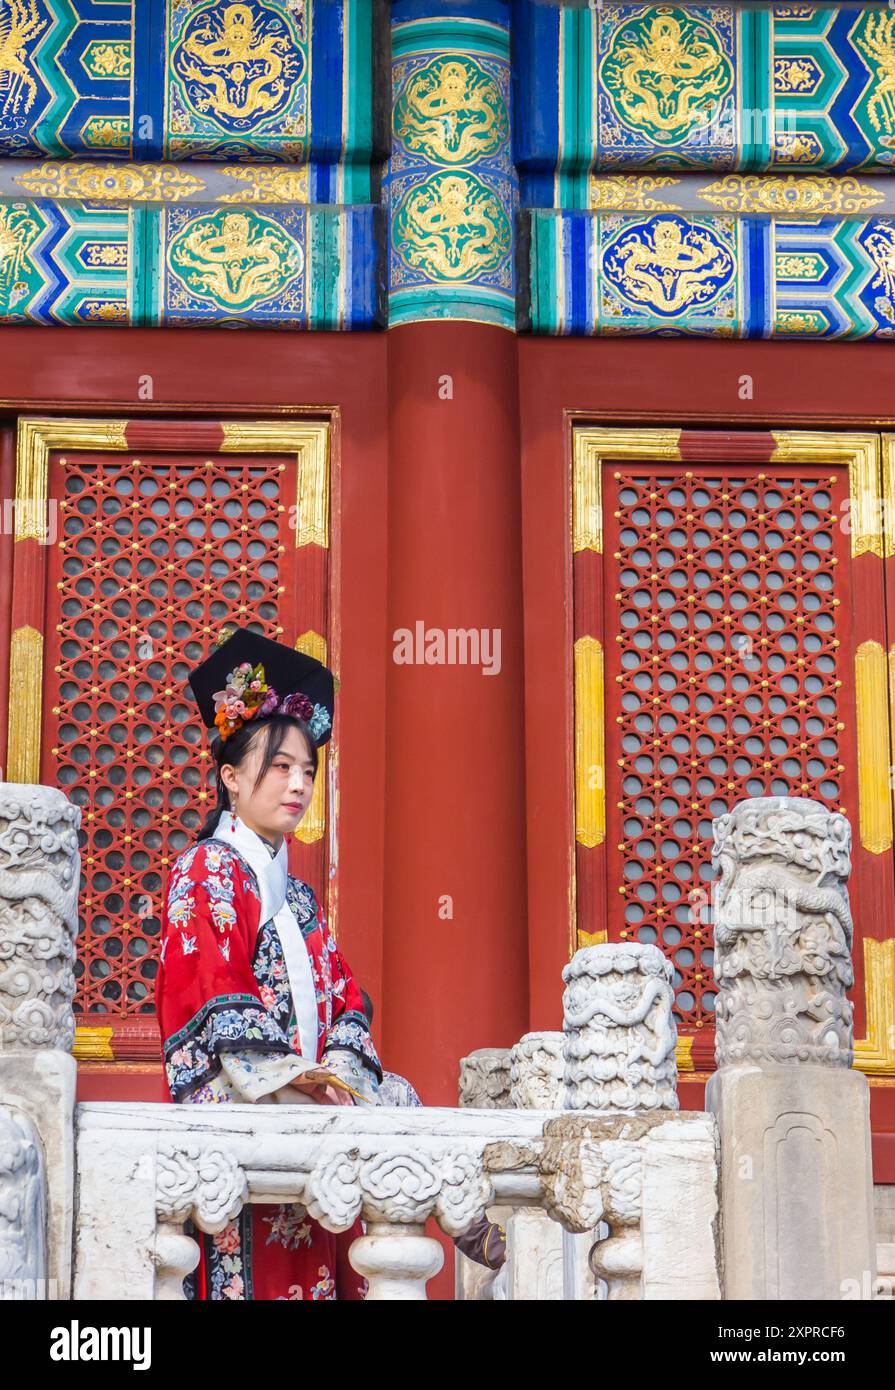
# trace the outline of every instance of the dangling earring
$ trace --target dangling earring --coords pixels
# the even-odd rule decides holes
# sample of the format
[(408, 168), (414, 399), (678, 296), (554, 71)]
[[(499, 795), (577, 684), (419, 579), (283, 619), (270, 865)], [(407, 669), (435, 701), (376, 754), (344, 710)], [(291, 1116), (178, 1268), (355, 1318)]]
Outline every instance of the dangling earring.
[(237, 828), (236, 823), (236, 802), (235, 797), (230, 807), (231, 821), (231, 832), (235, 832)]

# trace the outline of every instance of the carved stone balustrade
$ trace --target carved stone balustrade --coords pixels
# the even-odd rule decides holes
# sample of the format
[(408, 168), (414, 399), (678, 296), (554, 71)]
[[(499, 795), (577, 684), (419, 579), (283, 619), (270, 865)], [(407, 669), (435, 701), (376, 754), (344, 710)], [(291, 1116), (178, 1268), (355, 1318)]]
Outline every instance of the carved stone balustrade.
[(571, 1233), (591, 1232), (601, 1220), (609, 1226), (609, 1236), (591, 1250), (593, 1272), (608, 1283), (608, 1299), (719, 1300), (720, 1296), (717, 1132), (711, 1116), (697, 1112), (621, 1114), (608, 1112), (597, 1114), (570, 1113), (547, 1121), (538, 1166), (546, 1210)]
[(491, 1203), (543, 1206), (569, 1231), (591, 1230), (601, 1218), (625, 1230), (624, 1268), (606, 1275), (617, 1296), (717, 1298), (718, 1275), (715, 1262), (715, 1138), (711, 1118), (703, 1115), (589, 1116), (530, 1110), (368, 1109), (341, 1107), (185, 1107), (104, 1103), (78, 1107), (78, 1212), (74, 1298), (178, 1298), (184, 1274), (195, 1266), (199, 1249), (183, 1229), (188, 1218), (202, 1231), (218, 1232), (248, 1203), (299, 1203), (328, 1230), (345, 1231), (360, 1215), (368, 1228), (350, 1249), (351, 1264), (369, 1280), (369, 1299), (425, 1299), (425, 1283), (441, 1267), (442, 1249), (423, 1230), (431, 1215), (449, 1235), (461, 1234)]
[[(198, 1260), (198, 1247), (182, 1229), (188, 1217), (200, 1230), (214, 1233), (235, 1217), (245, 1202), (302, 1204), (311, 1216), (332, 1232), (346, 1231), (360, 1215), (368, 1229), (351, 1247), (351, 1263), (369, 1282), (370, 1299), (424, 1299), (426, 1281), (439, 1270), (443, 1257), (439, 1243), (424, 1235), (424, 1223), (432, 1215), (448, 1235), (459, 1235), (494, 1201), (537, 1202), (541, 1196), (535, 1154), (546, 1116), (543, 1112), (325, 1107), (185, 1107), (96, 1103), (78, 1107), (78, 1221), (74, 1298), (182, 1298), (181, 1281)], [(489, 1145), (505, 1140), (536, 1145), (530, 1161), (505, 1174), (491, 1171), (484, 1160)]]

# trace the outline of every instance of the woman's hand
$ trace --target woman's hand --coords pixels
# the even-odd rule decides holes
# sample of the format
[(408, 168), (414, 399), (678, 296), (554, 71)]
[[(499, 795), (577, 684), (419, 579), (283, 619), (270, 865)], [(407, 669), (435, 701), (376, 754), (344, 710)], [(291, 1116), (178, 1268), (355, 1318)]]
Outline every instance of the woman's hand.
[(327, 1085), (322, 1088), (331, 1099), (331, 1103), (351, 1106), (355, 1103), (351, 1093), (341, 1087)]
[(312, 1085), (298, 1080), (289, 1084), (307, 1096), (309, 1100), (316, 1104), (352, 1105), (354, 1103), (350, 1092), (341, 1087), (329, 1084), (317, 1083)]

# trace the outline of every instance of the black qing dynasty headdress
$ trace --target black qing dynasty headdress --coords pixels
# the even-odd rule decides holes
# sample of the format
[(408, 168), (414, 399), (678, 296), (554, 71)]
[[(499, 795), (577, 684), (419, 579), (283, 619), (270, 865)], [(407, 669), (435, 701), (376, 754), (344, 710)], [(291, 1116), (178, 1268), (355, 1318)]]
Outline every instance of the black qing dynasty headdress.
[(225, 740), (245, 723), (276, 713), (290, 714), (305, 720), (318, 747), (327, 742), (331, 735), (334, 705), (334, 682), (332, 672), (315, 658), (244, 628), (236, 628), (220, 639), (207, 659), (189, 675), (189, 682), (206, 728), (217, 730), (221, 739)]

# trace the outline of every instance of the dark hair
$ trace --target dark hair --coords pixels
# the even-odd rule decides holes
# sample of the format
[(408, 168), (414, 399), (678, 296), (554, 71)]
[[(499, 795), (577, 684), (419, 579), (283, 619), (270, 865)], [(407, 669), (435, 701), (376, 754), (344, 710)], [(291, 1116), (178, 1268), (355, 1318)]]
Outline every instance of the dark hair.
[(230, 808), (230, 797), (220, 772), (223, 765), (240, 766), (255, 746), (259, 737), (266, 738), (263, 756), (253, 790), (257, 789), (273, 762), (289, 729), (297, 728), (307, 743), (315, 778), (318, 768), (318, 753), (317, 746), (307, 723), (296, 716), (275, 713), (255, 722), (245, 723), (224, 741), (217, 739), (212, 746), (211, 754), (216, 764), (216, 804), (207, 816), (196, 836), (197, 843), (213, 834), (221, 814)]
[(373, 1014), (373, 1002), (366, 990), (360, 987), (359, 991), (362, 999), (364, 1013), (367, 1019), (368, 1024), (372, 1024)]

